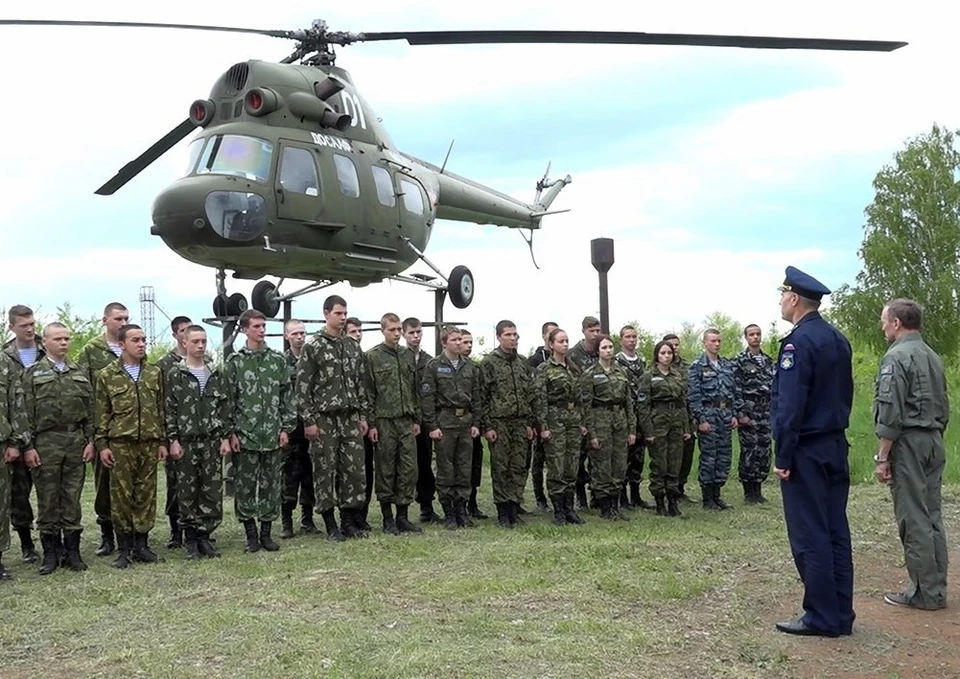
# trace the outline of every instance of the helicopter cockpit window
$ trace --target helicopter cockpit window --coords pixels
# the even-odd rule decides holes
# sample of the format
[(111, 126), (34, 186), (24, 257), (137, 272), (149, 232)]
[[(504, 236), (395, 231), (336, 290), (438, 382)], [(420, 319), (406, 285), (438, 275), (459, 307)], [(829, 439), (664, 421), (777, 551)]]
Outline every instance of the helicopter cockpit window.
[(396, 204), (396, 198), (389, 172), (384, 168), (377, 166), (372, 166), (372, 172), (375, 182), (379, 202), (386, 207), (394, 207)]
[(203, 138), (199, 138), (190, 142), (188, 149), (188, 163), (185, 175), (193, 173), (205, 141), (207, 141)]
[(197, 174), (219, 174), (242, 177), (252, 181), (265, 182), (268, 178), (273, 147), (271, 143), (261, 139), (237, 135), (218, 135), (206, 146), (197, 169)]
[(311, 153), (305, 149), (286, 147), (283, 151), (279, 173), (279, 183), (282, 188), (289, 191), (313, 196), (317, 196), (319, 192), (319, 182), (316, 167)]
[(404, 207), (412, 213), (422, 215), (424, 210), (423, 197), (419, 187), (415, 184), (405, 179), (399, 179), (400, 190), (403, 195), (403, 199)]
[(345, 156), (338, 154), (333, 154), (334, 159), (341, 190), (344, 196), (358, 198), (360, 194), (359, 180), (356, 168), (352, 160)]

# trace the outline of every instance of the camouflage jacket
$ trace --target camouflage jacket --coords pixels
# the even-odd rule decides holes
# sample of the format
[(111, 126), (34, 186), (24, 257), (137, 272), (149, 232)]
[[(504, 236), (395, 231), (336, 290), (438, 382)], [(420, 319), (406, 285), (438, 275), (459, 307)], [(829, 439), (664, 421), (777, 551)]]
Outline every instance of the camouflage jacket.
[[(638, 354), (635, 355), (635, 360), (630, 360), (622, 351), (615, 354), (615, 360), (618, 365), (621, 366), (629, 378), (631, 389), (635, 399), (635, 413), (639, 416), (639, 410), (636, 406), (639, 397), (640, 383), (642, 377), (646, 371), (646, 366), (643, 357)], [(637, 436), (642, 436), (642, 429), (638, 418), (638, 429)]]
[(28, 435), (28, 446), (33, 448), (37, 434), (63, 427), (75, 427), (83, 432), (84, 439), (92, 442), (94, 431), (94, 413), (93, 390), (85, 372), (72, 361), (66, 361), (64, 372), (56, 370), (52, 361), (44, 356), (24, 371), (22, 378), (24, 405)]
[(534, 388), (532, 372), (526, 359), (518, 355), (515, 351), (507, 353), (499, 347), (484, 357), (480, 365), (482, 395), (481, 400), (482, 428), (485, 432), (492, 428), (492, 422), (497, 419), (518, 418), (522, 419), (531, 426), (535, 425), (534, 416), (536, 393)]
[(86, 372), (88, 379), (93, 386), (95, 395), (97, 387), (97, 374), (105, 367), (117, 361), (119, 357), (109, 347), (104, 336), (100, 336), (87, 343), (81, 350), (77, 360), (78, 366)]
[(699, 359), (691, 364), (688, 369), (688, 403), (694, 420), (698, 423), (706, 421), (706, 411), (721, 408), (732, 410), (734, 415), (739, 417), (742, 413), (743, 404), (734, 375), (734, 363), (727, 358), (719, 357), (716, 366), (711, 364), (705, 352)]
[(0, 448), (15, 447), (25, 450), (28, 426), (24, 418), (25, 408), (21, 380), (17, 378), (10, 361), (3, 359), (0, 363)]
[[(10, 359), (18, 369), (17, 376), (21, 375), (24, 368), (19, 352), (16, 346), (16, 340), (14, 339), (9, 341), (4, 345), (3, 350), (4, 357)], [(44, 357), (45, 351), (41, 341), (37, 338), (36, 342), (37, 354), (37, 361)]]
[(369, 417), (368, 397), (364, 383), (364, 355), (358, 342), (345, 335), (335, 336), (328, 334), (324, 328), (304, 344), (297, 366), (297, 402), (299, 413), (305, 426), (317, 425), (317, 415), (327, 413), (358, 412), (361, 421)]
[(116, 359), (97, 373), (97, 381), (94, 388), (95, 410), (95, 445), (98, 452), (110, 447), (110, 440), (139, 441), (160, 441), (165, 439), (163, 379), (159, 368), (145, 361), (141, 362), (139, 379), (135, 382), (125, 370), (121, 359)]
[(538, 366), (535, 375), (535, 389), (537, 393), (536, 408), (536, 417), (537, 427), (539, 431), (550, 430), (553, 425), (550, 418), (551, 412), (564, 411), (571, 411), (579, 422), (583, 424), (583, 413), (579, 381), (579, 370), (573, 362), (559, 363), (551, 357)]
[(570, 349), (567, 355), (567, 360), (572, 361), (582, 373), (589, 367), (598, 363), (599, 359), (598, 349), (596, 347), (592, 353), (587, 350), (584, 339), (580, 341)]
[(480, 370), (476, 364), (467, 357), (461, 357), (456, 368), (444, 353), (428, 362), (424, 369), (419, 389), (422, 401), (423, 423), (423, 430), (428, 433), (440, 427), (440, 415), (443, 411), (461, 408), (467, 413), (471, 413), (471, 426), (479, 427), (481, 422), (481, 401)]
[(668, 374), (664, 375), (657, 367), (653, 367), (641, 377), (638, 395), (638, 420), (644, 436), (653, 437), (665, 436), (671, 425), (679, 425), (682, 433), (691, 433), (691, 428), (687, 408), (686, 377), (676, 365), (672, 365)]
[(182, 442), (189, 439), (220, 439), (227, 438), (230, 413), (229, 387), (224, 371), (211, 363), (206, 364), (207, 380), (201, 393), (199, 380), (190, 370), (184, 361), (174, 362), (165, 375), (165, 404), (166, 438), (171, 441), (178, 440)]
[(636, 434), (635, 398), (628, 375), (615, 361), (607, 371), (599, 362), (585, 370), (580, 379), (580, 389), (585, 425), (588, 430), (587, 439), (596, 437), (597, 414), (598, 410), (622, 408), (626, 414), (628, 434)]
[(417, 375), (418, 385), (422, 379), (425, 367), (434, 357), (432, 356), (421, 348), (416, 354), (408, 347), (407, 348), (414, 360)]
[(762, 351), (755, 355), (751, 354), (748, 350), (744, 350), (733, 359), (735, 379), (744, 403), (745, 414), (749, 417), (768, 416), (770, 404), (770, 393), (776, 366), (772, 358)]
[(174, 349), (172, 349), (154, 362), (161, 370), (162, 374), (167, 375), (172, 367), (183, 362), (183, 357)]
[(254, 350), (243, 346), (229, 356), (224, 369), (229, 390), (229, 412), (226, 429), (238, 437), (242, 449), (256, 451), (271, 451), (279, 448), (279, 436), (281, 432), (291, 433), (296, 427), (296, 422), (289, 369), (283, 355), (270, 347)]
[(400, 346), (392, 348), (382, 342), (365, 354), (365, 383), (370, 406), (368, 417), (370, 427), (376, 427), (376, 420), (404, 417), (411, 417), (419, 423), (421, 416), (421, 408), (417, 376), (417, 370), (412, 352)]
[(299, 427), (303, 425), (299, 415), (298, 399), (299, 397), (296, 385), (298, 357), (293, 354), (292, 350), (286, 349), (283, 354), (290, 374), (291, 384), (290, 401)]

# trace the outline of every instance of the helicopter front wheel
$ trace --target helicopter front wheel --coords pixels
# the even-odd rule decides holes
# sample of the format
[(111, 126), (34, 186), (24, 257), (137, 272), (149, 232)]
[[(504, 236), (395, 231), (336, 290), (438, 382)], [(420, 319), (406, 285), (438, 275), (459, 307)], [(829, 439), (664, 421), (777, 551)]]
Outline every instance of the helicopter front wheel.
[(222, 294), (215, 297), (213, 303), (213, 311), (215, 316), (219, 317), (238, 316), (248, 309), (246, 298), (240, 293), (235, 293), (229, 296)]
[(257, 283), (254, 287), (251, 294), (251, 303), (253, 308), (261, 312), (269, 318), (275, 318), (281, 309), (281, 302), (277, 291), (277, 287), (274, 283), (265, 280)]
[(448, 293), (451, 301), (454, 306), (459, 309), (463, 309), (469, 306), (473, 299), (474, 293), (474, 280), (471, 272), (466, 266), (458, 265), (452, 271), (448, 279)]

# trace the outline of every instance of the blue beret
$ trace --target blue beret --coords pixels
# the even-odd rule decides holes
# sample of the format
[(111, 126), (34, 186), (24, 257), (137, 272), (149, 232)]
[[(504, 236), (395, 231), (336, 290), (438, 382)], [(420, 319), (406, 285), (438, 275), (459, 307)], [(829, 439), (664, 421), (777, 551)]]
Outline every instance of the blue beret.
[(801, 296), (815, 301), (819, 301), (823, 295), (828, 295), (832, 292), (816, 279), (792, 266), (788, 266), (785, 271), (785, 276), (784, 283), (780, 286), (779, 290), (793, 292)]

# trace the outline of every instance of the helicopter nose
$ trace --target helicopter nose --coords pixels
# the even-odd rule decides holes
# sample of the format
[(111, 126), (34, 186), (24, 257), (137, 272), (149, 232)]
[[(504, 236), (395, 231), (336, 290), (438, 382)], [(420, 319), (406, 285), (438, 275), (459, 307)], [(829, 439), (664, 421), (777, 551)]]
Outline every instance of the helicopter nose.
[(182, 180), (172, 185), (157, 196), (152, 207), (153, 224), (151, 234), (159, 236), (171, 247), (178, 248), (200, 245), (216, 245), (228, 241), (248, 241), (262, 236), (266, 229), (268, 221), (268, 208), (265, 199), (257, 193), (245, 189), (249, 187), (213, 181), (208, 178), (195, 177)]

